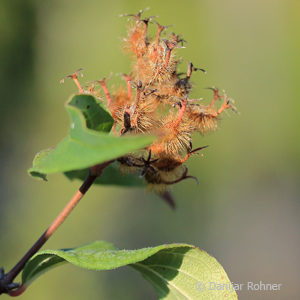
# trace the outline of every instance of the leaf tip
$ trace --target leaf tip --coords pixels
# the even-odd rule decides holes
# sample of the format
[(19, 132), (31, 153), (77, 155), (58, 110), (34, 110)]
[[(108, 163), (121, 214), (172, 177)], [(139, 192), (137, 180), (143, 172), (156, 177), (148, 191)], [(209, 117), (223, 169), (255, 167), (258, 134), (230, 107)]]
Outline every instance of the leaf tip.
[(46, 181), (48, 181), (47, 176), (47, 175), (34, 170), (34, 168), (33, 170), (32, 168), (28, 170), (28, 174), (33, 177), (40, 180), (48, 182)]

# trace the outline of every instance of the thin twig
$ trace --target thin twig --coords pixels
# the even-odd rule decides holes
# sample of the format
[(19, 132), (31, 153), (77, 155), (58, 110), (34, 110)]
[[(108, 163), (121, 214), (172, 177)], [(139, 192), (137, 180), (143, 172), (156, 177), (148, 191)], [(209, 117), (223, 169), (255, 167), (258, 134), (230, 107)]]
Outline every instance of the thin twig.
[(24, 287), (20, 287), (16, 290), (14, 290), (15, 286), (12, 282), (22, 270), (30, 258), (40, 249), (59, 227), (64, 221), (89, 189), (96, 179), (98, 177), (102, 174), (103, 170), (113, 161), (109, 161), (102, 164), (95, 166), (90, 170), (89, 174), (79, 189), (63, 209), (57, 217), (31, 248), (27, 252), (13, 268), (6, 274), (0, 279), (0, 295), (3, 293), (8, 293), (12, 296), (16, 296), (21, 294), (25, 289)]

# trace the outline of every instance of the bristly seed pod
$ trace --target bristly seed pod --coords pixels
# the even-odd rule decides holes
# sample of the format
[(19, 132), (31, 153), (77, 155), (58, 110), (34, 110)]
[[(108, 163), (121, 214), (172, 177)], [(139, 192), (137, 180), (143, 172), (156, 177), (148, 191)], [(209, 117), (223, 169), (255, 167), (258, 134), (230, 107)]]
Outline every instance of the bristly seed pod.
[[(236, 110), (228, 96), (224, 92), (221, 96), (218, 89), (210, 88), (214, 94), (213, 100), (208, 104), (197, 103), (200, 99), (189, 99), (189, 94), (192, 88), (191, 77), (193, 72), (199, 70), (206, 73), (204, 69), (194, 67), (193, 63), (188, 63), (187, 71), (185, 77), (179, 77), (183, 74), (176, 72), (179, 60), (175, 55), (176, 48), (183, 48), (184, 39), (173, 33), (167, 38), (162, 39), (161, 34), (168, 27), (152, 21), (154, 17), (141, 19), (142, 11), (134, 15), (125, 15), (133, 18), (133, 22), (130, 26), (128, 36), (124, 41), (124, 49), (132, 55), (133, 63), (130, 75), (122, 74), (126, 82), (127, 90), (122, 87), (111, 95), (108, 90), (105, 78), (96, 82), (101, 86), (105, 96), (107, 105), (115, 121), (112, 132), (117, 135), (154, 134), (158, 136), (158, 140), (147, 148), (137, 153), (133, 153), (118, 159), (119, 163), (123, 170), (139, 172), (149, 185), (163, 195), (169, 195), (163, 190), (168, 186), (188, 178), (195, 178), (187, 174), (187, 167), (183, 165), (192, 154), (206, 147), (202, 147), (192, 150), (192, 134), (196, 132), (204, 134), (217, 129), (219, 118), (223, 111), (229, 109)], [(75, 81), (80, 93), (89, 93), (99, 98), (99, 92), (93, 83), (85, 91), (80, 85), (77, 77), (81, 73), (77, 72), (69, 76)], [(157, 33), (154, 38), (148, 37), (148, 26), (154, 22), (157, 26)], [(215, 107), (218, 100), (223, 101), (220, 107)]]

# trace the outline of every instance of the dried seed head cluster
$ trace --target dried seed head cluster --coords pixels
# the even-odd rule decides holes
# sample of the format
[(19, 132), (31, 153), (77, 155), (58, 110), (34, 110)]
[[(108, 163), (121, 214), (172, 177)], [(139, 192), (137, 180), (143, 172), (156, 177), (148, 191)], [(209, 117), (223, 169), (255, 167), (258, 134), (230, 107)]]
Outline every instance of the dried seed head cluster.
[[(185, 41), (179, 36), (173, 33), (167, 38), (161, 38), (162, 33), (167, 27), (153, 21), (153, 17), (142, 19), (142, 11), (135, 15), (125, 15), (133, 18), (130, 26), (128, 35), (124, 40), (124, 50), (133, 56), (132, 72), (128, 75), (122, 75), (127, 85), (126, 89), (121, 87), (112, 94), (108, 91), (105, 78), (92, 83), (85, 90), (79, 85), (77, 73), (71, 75), (78, 87), (80, 93), (89, 93), (106, 102), (115, 122), (113, 126), (113, 134), (121, 136), (139, 134), (155, 134), (159, 138), (146, 149), (125, 156), (118, 159), (121, 170), (128, 172), (139, 172), (145, 179), (149, 186), (162, 193), (167, 186), (181, 181), (187, 178), (196, 178), (188, 175), (188, 169), (184, 164), (190, 156), (207, 146), (192, 149), (192, 134), (196, 132), (203, 134), (216, 130), (221, 113), (228, 109), (235, 110), (231, 100), (224, 92), (221, 96), (217, 88), (210, 88), (215, 96), (209, 104), (200, 104), (198, 99), (190, 99), (189, 96), (192, 86), (190, 79), (193, 72), (198, 70), (205, 71), (197, 68), (190, 62), (187, 67), (187, 72), (183, 75), (177, 72), (179, 60), (175, 55), (176, 48), (182, 48)], [(147, 31), (150, 23), (154, 24), (157, 28), (156, 36), (150, 38)], [(100, 97), (96, 84), (100, 85), (105, 95), (105, 101)], [(216, 106), (218, 100), (221, 100), (221, 105)]]

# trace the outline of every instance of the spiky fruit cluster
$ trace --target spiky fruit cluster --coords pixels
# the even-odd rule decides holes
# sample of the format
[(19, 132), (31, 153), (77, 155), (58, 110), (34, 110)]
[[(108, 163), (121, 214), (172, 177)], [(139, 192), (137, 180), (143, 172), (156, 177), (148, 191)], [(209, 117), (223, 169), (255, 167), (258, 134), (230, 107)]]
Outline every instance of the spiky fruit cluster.
[[(204, 134), (217, 128), (219, 117), (224, 110), (234, 108), (226, 94), (220, 95), (218, 89), (212, 88), (214, 97), (210, 104), (206, 105), (198, 103), (200, 99), (188, 99), (192, 86), (190, 79), (193, 71), (202, 70), (194, 67), (192, 63), (188, 64), (187, 72), (184, 77), (176, 71), (179, 61), (175, 54), (176, 48), (181, 48), (185, 41), (177, 35), (172, 34), (166, 39), (161, 39), (161, 34), (166, 27), (154, 22), (149, 18), (141, 19), (141, 11), (135, 15), (126, 15), (133, 17), (133, 22), (130, 26), (128, 35), (124, 42), (124, 49), (132, 55), (133, 59), (132, 72), (128, 75), (122, 74), (127, 84), (127, 91), (122, 87), (110, 96), (105, 79), (97, 81), (101, 86), (106, 96), (106, 103), (114, 119), (113, 133), (119, 136), (137, 134), (154, 134), (159, 137), (156, 142), (141, 151), (127, 155), (118, 159), (121, 169), (128, 171), (140, 172), (148, 184), (158, 191), (163, 191), (167, 185), (173, 184), (190, 177), (187, 173), (187, 168), (184, 164), (190, 156), (206, 146), (192, 149), (192, 133), (197, 132)], [(157, 27), (157, 35), (153, 38), (149, 37), (147, 31), (150, 23), (155, 23)], [(99, 98), (99, 91), (95, 89), (95, 85), (90, 85), (86, 91), (79, 87), (80, 92), (90, 93)], [(217, 109), (215, 104), (219, 98), (223, 102)], [(76, 74), (71, 77), (78, 83)]]

